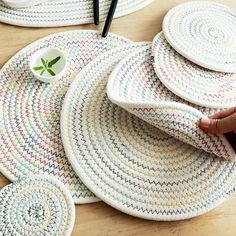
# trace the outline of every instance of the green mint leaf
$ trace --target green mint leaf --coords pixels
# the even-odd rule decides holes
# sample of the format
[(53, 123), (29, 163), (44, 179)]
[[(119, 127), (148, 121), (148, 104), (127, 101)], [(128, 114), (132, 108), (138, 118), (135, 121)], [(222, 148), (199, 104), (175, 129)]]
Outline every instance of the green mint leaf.
[(55, 58), (48, 63), (48, 67), (50, 68), (60, 60), (62, 58), (59, 56)]
[(43, 74), (45, 71), (45, 69), (41, 71), (40, 75), (44, 75)]
[(45, 60), (42, 58), (41, 57), (41, 61), (44, 67), (47, 68), (47, 64)]
[(49, 75), (55, 76), (56, 75), (51, 69), (47, 69), (47, 71), (51, 74)]
[(32, 68), (36, 71), (41, 70), (44, 68), (41, 66), (37, 66), (39, 67), (34, 67)]

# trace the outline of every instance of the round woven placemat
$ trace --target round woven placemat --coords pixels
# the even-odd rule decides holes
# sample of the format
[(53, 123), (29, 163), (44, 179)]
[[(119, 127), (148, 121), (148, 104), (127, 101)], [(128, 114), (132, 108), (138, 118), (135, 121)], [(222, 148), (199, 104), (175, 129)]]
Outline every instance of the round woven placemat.
[[(23, 49), (11, 59), (0, 71), (0, 131), (1, 135), (0, 144), (0, 171), (11, 180), (14, 181), (25, 175), (32, 174), (48, 174), (56, 177), (64, 183), (69, 189), (76, 203), (83, 203), (97, 200), (93, 194), (87, 189), (79, 179), (73, 170), (64, 152), (60, 132), (60, 116), (62, 103), (65, 94), (71, 82), (81, 69), (93, 59), (100, 54), (118, 46), (126, 45), (129, 41), (127, 39), (111, 34), (104, 40), (97, 31), (70, 31), (52, 35), (36, 42)], [(46, 84), (38, 81), (34, 79), (30, 72), (29, 65), (29, 59), (34, 52), (45, 47), (54, 47), (63, 51), (67, 59), (67, 68), (63, 76), (56, 83)]]
[(136, 50), (120, 62), (113, 71), (109, 79), (107, 88), (108, 96), (112, 102), (122, 107), (142, 119), (182, 141), (198, 148), (214, 154), (222, 158), (236, 160), (236, 155), (231, 145), (223, 135), (215, 135), (203, 132), (198, 126), (198, 123), (200, 119), (216, 112), (218, 109), (212, 109), (199, 106), (187, 102), (174, 94), (164, 86), (156, 75), (152, 64), (151, 45), (144, 47)]
[[(43, 4), (35, 6), (28, 8), (18, 9), (14, 9), (7, 6), (2, 2), (0, 2), (0, 22), (2, 22), (15, 25), (33, 27), (49, 27), (58, 26), (75, 25), (82, 24), (93, 23), (93, 1), (87, 0), (52, 0)], [(152, 0), (120, 0), (118, 3), (115, 15), (115, 17), (119, 17), (136, 11), (146, 6), (152, 2)], [(105, 0), (100, 0), (100, 19), (101, 21), (105, 19), (107, 15), (108, 10), (110, 6), (111, 1)]]
[(153, 40), (152, 52), (154, 57), (154, 68), (159, 78), (167, 88), (177, 95), (188, 101), (198, 105), (214, 108), (225, 108), (235, 106), (236, 102), (236, 75), (234, 74), (211, 71), (195, 64), (183, 57), (171, 47), (161, 31)]
[(182, 55), (191, 61), (199, 65), (212, 70), (223, 72), (229, 72), (236, 73), (236, 44), (235, 40), (236, 36), (236, 12), (225, 6), (211, 1), (189, 1), (172, 8), (166, 15), (163, 22), (163, 31), (167, 40), (175, 50), (176, 50)]
[(29, 176), (28, 178), (9, 185), (3, 188), (0, 192), (0, 235), (12, 235), (29, 236), (47, 235), (70, 236), (74, 225), (75, 217), (75, 208), (72, 197), (64, 185), (53, 177), (45, 176), (39, 176)]
[(235, 164), (227, 161), (223, 161), (205, 152), (183, 143), (136, 117), (110, 102), (106, 94), (106, 86), (108, 78), (114, 67), (123, 56), (134, 51), (134, 47), (128, 46), (122, 50), (113, 50), (97, 58), (81, 71), (70, 87), (63, 104), (61, 123), (63, 142), (67, 154), (76, 172), (87, 186), (99, 197), (105, 202), (121, 211), (138, 217), (155, 220), (178, 220), (188, 218), (202, 214), (210, 210), (216, 206), (234, 190), (236, 174)]

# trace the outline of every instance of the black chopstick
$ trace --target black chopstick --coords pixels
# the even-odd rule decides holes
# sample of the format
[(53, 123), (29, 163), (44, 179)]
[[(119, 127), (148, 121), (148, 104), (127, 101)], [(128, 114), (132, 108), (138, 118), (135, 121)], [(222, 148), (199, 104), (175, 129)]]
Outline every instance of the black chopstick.
[(94, 18), (94, 24), (97, 25), (99, 24), (99, 0), (93, 0), (93, 4)]
[(115, 12), (118, 1), (119, 0), (112, 0), (111, 4), (106, 20), (102, 34), (102, 37), (106, 37), (107, 35), (112, 22), (113, 17)]

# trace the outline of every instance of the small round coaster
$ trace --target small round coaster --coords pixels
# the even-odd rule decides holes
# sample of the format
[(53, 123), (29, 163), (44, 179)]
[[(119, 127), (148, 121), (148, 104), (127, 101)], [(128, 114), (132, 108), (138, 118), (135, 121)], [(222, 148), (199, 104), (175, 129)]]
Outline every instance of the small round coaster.
[(166, 15), (163, 22), (163, 31), (167, 40), (175, 50), (179, 52), (183, 56), (187, 58), (191, 61), (205, 68), (222, 72), (236, 73), (236, 12), (225, 6), (211, 1), (189, 1), (172, 8)]
[[(221, 160), (212, 155), (181, 142), (110, 102), (106, 94), (106, 87), (108, 79), (115, 65), (126, 55), (134, 52), (137, 47), (132, 45), (111, 51), (98, 57), (85, 68), (81, 72), (73, 82), (68, 91), (64, 100), (61, 121), (63, 143), (69, 159), (80, 178), (96, 195), (108, 204), (128, 214), (146, 219), (159, 220), (178, 220), (193, 217), (204, 213), (215, 207), (234, 191), (236, 175), (236, 167), (234, 163)], [(127, 76), (132, 72), (127, 69)], [(145, 86), (152, 86), (151, 82)], [(151, 72), (155, 73), (153, 68)]]
[[(129, 40), (114, 34), (109, 34), (106, 39), (102, 38), (100, 33), (96, 31), (78, 30), (54, 34), (35, 42), (23, 49), (10, 59), (0, 71), (0, 131), (1, 135), (0, 142), (0, 171), (10, 180), (15, 181), (22, 177), (31, 174), (45, 174), (54, 176), (64, 183), (71, 193), (76, 203), (85, 203), (99, 201), (84, 185), (73, 170), (65, 154), (61, 139), (60, 126), (60, 118), (63, 99), (66, 92), (70, 84), (81, 69), (100, 54), (116, 47), (126, 45), (131, 42)], [(30, 70), (29, 61), (32, 55), (38, 50), (51, 47), (56, 48), (64, 53), (67, 61), (67, 66), (65, 71), (62, 76), (52, 83), (48, 84), (39, 81), (35, 79)]]
[(3, 188), (0, 192), (0, 231), (1, 235), (12, 235), (29, 236), (47, 235), (70, 236), (74, 225), (75, 217), (75, 208), (72, 197), (69, 192), (63, 184), (53, 177), (36, 175), (37, 176), (32, 176), (9, 185)]
[(215, 72), (196, 65), (182, 56), (171, 47), (165, 38), (163, 33), (161, 32), (154, 38), (153, 43), (152, 50), (154, 57), (154, 68), (159, 78), (165, 86), (175, 94), (192, 103), (203, 106), (214, 108), (225, 108), (235, 106), (236, 102), (236, 75), (230, 73)]
[[(51, 27), (60, 26), (75, 25), (93, 23), (93, 1), (89, 0), (52, 0), (42, 4), (34, 6), (27, 8), (17, 9), (11, 8), (6, 5), (0, 1), (0, 22), (2, 22), (15, 25), (31, 27)], [(146, 6), (150, 4), (153, 0), (119, 0), (117, 6), (114, 18), (126, 15), (141, 9)], [(107, 15), (111, 2), (110, 0), (99, 0), (100, 12), (100, 19), (101, 21), (105, 19)]]

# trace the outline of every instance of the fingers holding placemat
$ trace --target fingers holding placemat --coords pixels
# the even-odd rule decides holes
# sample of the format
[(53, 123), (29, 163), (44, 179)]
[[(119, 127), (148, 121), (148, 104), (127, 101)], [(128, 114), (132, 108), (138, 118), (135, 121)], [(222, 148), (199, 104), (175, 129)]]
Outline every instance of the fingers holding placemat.
[[(100, 198), (108, 204), (128, 214), (146, 219), (159, 220), (178, 220), (193, 217), (207, 212), (219, 204), (234, 191), (236, 175), (235, 164), (229, 161), (223, 161), (210, 154), (186, 144), (172, 137), (110, 102), (106, 94), (106, 86), (109, 76), (117, 63), (126, 55), (133, 52), (137, 47), (128, 46), (120, 49), (114, 50), (100, 56), (84, 68), (72, 84), (66, 96), (63, 106), (61, 121), (63, 143), (68, 157), (75, 171), (86, 185)], [(135, 72), (128, 68), (126, 75)], [(146, 86), (152, 86), (150, 81)]]

